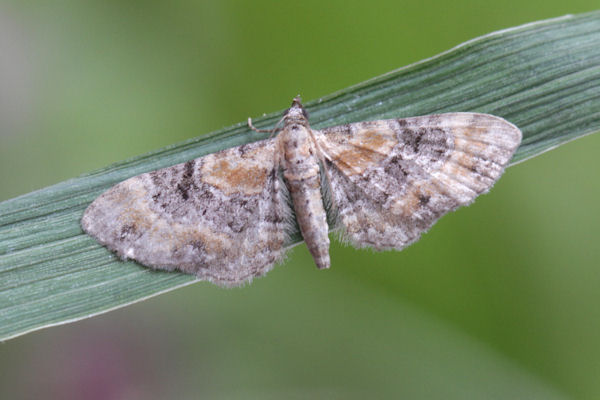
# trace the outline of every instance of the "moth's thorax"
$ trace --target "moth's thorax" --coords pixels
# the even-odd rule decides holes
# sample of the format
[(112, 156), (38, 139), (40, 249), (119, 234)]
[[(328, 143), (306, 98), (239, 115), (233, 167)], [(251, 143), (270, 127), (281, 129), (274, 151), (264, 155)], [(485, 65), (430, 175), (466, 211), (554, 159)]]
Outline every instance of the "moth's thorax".
[(310, 129), (305, 126), (296, 124), (285, 125), (278, 137), (283, 154), (283, 168), (285, 179), (302, 179), (319, 174), (319, 168), (314, 141), (311, 135)]

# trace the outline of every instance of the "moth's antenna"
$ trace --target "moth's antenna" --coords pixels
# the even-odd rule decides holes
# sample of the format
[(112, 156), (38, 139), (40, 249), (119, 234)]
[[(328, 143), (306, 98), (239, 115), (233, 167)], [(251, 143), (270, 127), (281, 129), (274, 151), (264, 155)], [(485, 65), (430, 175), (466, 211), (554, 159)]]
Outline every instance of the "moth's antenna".
[(250, 129), (251, 129), (254, 131), (264, 133), (273, 133), (275, 129), (276, 128), (270, 129), (260, 129), (255, 127), (252, 123), (252, 119), (249, 117), (247, 121), (247, 123)]
[(279, 126), (283, 121), (285, 117), (285, 114), (277, 123), (272, 129), (260, 129), (255, 127), (252, 123), (252, 119), (249, 117), (247, 122), (249, 127), (253, 130), (257, 132), (266, 133), (271, 133), (271, 135), (269, 138), (277, 131)]

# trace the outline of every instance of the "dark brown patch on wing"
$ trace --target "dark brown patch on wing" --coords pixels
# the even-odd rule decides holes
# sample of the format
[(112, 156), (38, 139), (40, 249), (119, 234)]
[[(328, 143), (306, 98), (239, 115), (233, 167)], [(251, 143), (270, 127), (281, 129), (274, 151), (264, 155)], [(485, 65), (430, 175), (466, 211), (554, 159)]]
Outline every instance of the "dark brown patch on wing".
[(193, 176), (194, 174), (195, 160), (190, 160), (184, 164), (184, 172), (180, 181), (177, 186), (177, 190), (180, 194), (183, 200), (188, 200), (189, 196), (189, 190), (193, 187), (194, 183)]

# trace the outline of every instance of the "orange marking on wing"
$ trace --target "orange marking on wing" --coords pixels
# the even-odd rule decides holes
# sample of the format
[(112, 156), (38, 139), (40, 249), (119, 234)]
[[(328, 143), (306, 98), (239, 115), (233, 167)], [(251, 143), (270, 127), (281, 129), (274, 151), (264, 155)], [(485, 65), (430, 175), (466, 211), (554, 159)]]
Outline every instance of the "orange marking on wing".
[(339, 149), (332, 149), (331, 154), (333, 160), (346, 175), (363, 174), (367, 169), (376, 165), (385, 159), (397, 142), (388, 130), (365, 129), (357, 132), (350, 139), (346, 145), (342, 145)]
[[(472, 172), (476, 171), (477, 157), (487, 158), (484, 154), (490, 150), (487, 145), (479, 141), (464, 139), (457, 139), (455, 142), (456, 149), (460, 152), (454, 152), (451, 156), (455, 161), (455, 165), (447, 166), (447, 169), (452, 169), (452, 173), (469, 178), (471, 173)], [(472, 132), (465, 135), (471, 135), (475, 138), (479, 138), (482, 136), (477, 136)], [(481, 130), (486, 128), (472, 128)], [(477, 133), (477, 135), (481, 135), (481, 133)]]
[(128, 218), (128, 223), (136, 227), (136, 230), (142, 231), (146, 231), (152, 228), (152, 221), (148, 218), (148, 214), (142, 211), (132, 210), (131, 211)]
[(432, 196), (437, 193), (436, 189), (429, 184), (425, 183), (413, 186), (404, 194), (390, 207), (393, 214), (405, 217), (410, 217), (415, 214), (415, 212), (426, 204)]
[(390, 143), (392, 146), (398, 142), (395, 140), (391, 140), (390, 133), (388, 132), (384, 133), (378, 130), (362, 130), (364, 131), (359, 131), (350, 139), (350, 143), (354, 144), (363, 148), (371, 150), (373, 152), (377, 152), (381, 153), (381, 150), (387, 149)]
[(249, 194), (256, 194), (262, 192), (266, 181), (266, 177), (265, 170), (259, 169), (250, 169), (242, 163), (231, 164), (229, 160), (219, 160), (216, 164), (212, 174), (214, 178), (220, 181), (220, 187), (226, 192), (233, 192), (240, 191)]
[(148, 209), (148, 206), (143, 199), (147, 198), (148, 193), (141, 181), (138, 177), (134, 177), (119, 184), (110, 191), (104, 194), (110, 196), (110, 202), (118, 206), (123, 211), (119, 216), (120, 223), (134, 227), (138, 231), (149, 230), (152, 226), (151, 216), (153, 218), (155, 214)]
[(477, 139), (485, 137), (486, 134), (489, 133), (489, 128), (485, 127), (477, 126), (467, 126), (463, 128), (464, 132), (463, 133), (465, 137)]
[(204, 251), (210, 252), (214, 254), (221, 254), (231, 249), (232, 243), (231, 238), (222, 233), (213, 231), (212, 229), (205, 227), (201, 229), (181, 226), (181, 229), (176, 230), (174, 239), (174, 243), (179, 246), (184, 245), (194, 245), (194, 243), (200, 244), (204, 247)]
[(461, 153), (456, 153), (452, 156), (455, 162), (451, 163), (446, 163), (443, 168), (447, 174), (453, 175), (457, 175), (462, 176), (466, 178), (471, 179), (471, 175), (474, 170), (475, 172), (475, 160), (467, 154)]
[(269, 172), (272, 165), (265, 161), (265, 153), (263, 148), (257, 148), (247, 153), (242, 157), (237, 157), (226, 154), (218, 154), (206, 157), (202, 169), (202, 180), (207, 183), (217, 187), (227, 195), (238, 193), (242, 193), (246, 195), (253, 195), (260, 194), (264, 190)]

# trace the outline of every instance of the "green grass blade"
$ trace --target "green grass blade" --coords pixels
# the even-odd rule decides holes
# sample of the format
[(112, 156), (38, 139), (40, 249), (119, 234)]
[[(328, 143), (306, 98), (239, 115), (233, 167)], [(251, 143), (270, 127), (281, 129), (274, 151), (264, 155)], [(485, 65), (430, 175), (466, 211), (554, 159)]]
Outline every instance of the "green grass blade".
[[(478, 111), (502, 116), (520, 127), (524, 135), (523, 143), (512, 162), (519, 162), (571, 140), (600, 130), (600, 11), (534, 23), (490, 34), (465, 43), (440, 55), (341, 91), (318, 101), (306, 102), (315, 128), (362, 120), (398, 117), (453, 111)], [(195, 281), (184, 274), (153, 272), (130, 262), (124, 263), (83, 233), (78, 223), (83, 210), (97, 196), (112, 185), (134, 175), (175, 164), (225, 148), (257, 140), (266, 136), (249, 130), (244, 122), (209, 136), (174, 145), (41, 190), (0, 203), (0, 339), (12, 338), (30, 331), (87, 317), (119, 307)], [(255, 121), (258, 127), (272, 127), (281, 115), (277, 112)]]

